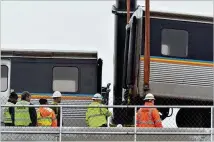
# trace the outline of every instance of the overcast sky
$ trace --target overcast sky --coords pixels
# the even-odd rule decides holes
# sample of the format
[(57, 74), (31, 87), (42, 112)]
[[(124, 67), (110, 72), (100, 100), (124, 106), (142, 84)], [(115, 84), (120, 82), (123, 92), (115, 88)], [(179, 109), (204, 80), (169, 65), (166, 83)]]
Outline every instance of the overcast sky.
[[(99, 54), (99, 57), (103, 58), (104, 62), (103, 73), (103, 83), (113, 82), (113, 60), (114, 38), (114, 16), (111, 12), (113, 3), (114, 5), (116, 1), (50, 1), (1, 1), (1, 48), (48, 48), (88, 50), (97, 50)], [(151, 9), (156, 10), (194, 14), (213, 16), (213, 1), (181, 1), (151, 1)], [(144, 1), (138, 1), (138, 5), (144, 5)]]

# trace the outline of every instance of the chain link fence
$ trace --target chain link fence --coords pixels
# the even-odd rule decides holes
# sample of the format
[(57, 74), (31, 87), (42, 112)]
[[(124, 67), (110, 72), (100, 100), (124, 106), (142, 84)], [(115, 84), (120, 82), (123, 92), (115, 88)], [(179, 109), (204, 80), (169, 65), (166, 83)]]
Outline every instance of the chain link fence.
[[(98, 108), (111, 108), (115, 109), (118, 108), (129, 109), (133, 110), (133, 120), (131, 124), (125, 125), (127, 124), (119, 125), (115, 124), (109, 119), (107, 127), (100, 127), (98, 128), (88, 127), (85, 121), (85, 117), (86, 111), (88, 107), (89, 101), (83, 105), (79, 105), (77, 101), (76, 104), (69, 105), (65, 103), (61, 105), (46, 105), (46, 107), (58, 107), (61, 111), (60, 115), (61, 119), (59, 127), (47, 127), (29, 126), (25, 127), (13, 126), (4, 126), (4, 123), (1, 123), (1, 141), (66, 141), (211, 141), (213, 138), (213, 107), (211, 106), (135, 106), (131, 105), (127, 106), (101, 106)], [(162, 121), (163, 128), (148, 128), (136, 127), (137, 119), (136, 121), (138, 109), (141, 108), (148, 109), (155, 108), (159, 109), (164, 108), (169, 108), (174, 109), (187, 109), (197, 116), (197, 118), (193, 118), (190, 114), (183, 114), (180, 121), (186, 121), (186, 123), (193, 123), (195, 127), (184, 125), (186, 126), (177, 128), (176, 121), (176, 116), (172, 116), (172, 118), (167, 118)], [(197, 109), (210, 109), (211, 111), (208, 116), (198, 113)], [(207, 122), (208, 127), (201, 127), (200, 123), (202, 123), (201, 120), (205, 120), (205, 118), (211, 122)], [(41, 105), (26, 105), (26, 107), (34, 108), (37, 110)], [(123, 111), (115, 115), (120, 115), (120, 117), (127, 117)], [(1, 105), (1, 112), (5, 108), (10, 106)], [(98, 106), (89, 106), (93, 108)], [(178, 113), (174, 111), (173, 113)]]

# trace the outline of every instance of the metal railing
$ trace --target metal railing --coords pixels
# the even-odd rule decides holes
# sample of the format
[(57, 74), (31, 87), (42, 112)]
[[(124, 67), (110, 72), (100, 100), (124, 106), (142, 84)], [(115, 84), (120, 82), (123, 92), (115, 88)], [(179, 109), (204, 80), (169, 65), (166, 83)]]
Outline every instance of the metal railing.
[[(119, 127), (121, 128), (116, 127), (100, 128), (70, 127), (63, 127), (62, 124), (63, 119), (60, 119), (60, 126), (61, 127), (49, 129), (51, 128), (35, 127), (23, 127), (25, 128), (17, 127), (12, 127), (11, 129), (8, 127), (1, 127), (1, 135), (4, 134), (25, 134), (26, 132), (29, 134), (57, 134), (59, 135), (59, 139), (57, 139), (61, 142), (63, 140), (62, 138), (64, 134), (78, 134), (76, 135), (84, 134), (89, 135), (87, 134), (102, 135), (133, 135), (134, 137), (134, 141), (137, 141), (137, 136), (146, 135), (159, 135), (157, 136), (166, 135), (210, 135), (210, 139), (212, 142), (213, 138), (213, 106), (151, 106), (129, 105), (115, 105), (113, 106), (99, 106), (99, 108), (133, 108), (134, 110), (134, 127)], [(151, 129), (153, 128), (144, 129), (136, 127), (137, 119), (137, 109), (140, 108), (193, 108), (198, 108), (202, 109), (203, 108), (207, 108), (211, 109), (211, 127), (209, 128), (181, 128), (183, 129), (177, 128), (172, 130), (172, 129), (161, 128)], [(47, 107), (59, 107), (60, 109), (60, 118), (63, 118), (63, 107), (70, 108), (98, 108), (98, 106), (78, 105), (44, 105)], [(38, 108), (42, 105), (17, 105), (13, 106), (7, 105), (1, 105), (1, 108), (6, 107), (17, 107), (21, 106), (32, 107)], [(21, 131), (18, 129), (22, 129)]]

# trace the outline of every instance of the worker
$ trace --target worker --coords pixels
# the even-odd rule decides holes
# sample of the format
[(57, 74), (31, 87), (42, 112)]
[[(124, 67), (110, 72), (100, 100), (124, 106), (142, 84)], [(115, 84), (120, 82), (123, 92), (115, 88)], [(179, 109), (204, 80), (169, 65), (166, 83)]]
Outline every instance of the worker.
[[(52, 109), (47, 107), (41, 106), (37, 111), (37, 126), (55, 127), (57, 127), (57, 121), (55, 113)], [(47, 99), (40, 99), (39, 101), (40, 105), (48, 105), (48, 103)]]
[[(61, 103), (61, 99), (62, 95), (59, 91), (55, 91), (53, 94), (52, 98), (53, 98), (52, 106), (53, 105), (57, 105)], [(56, 115), (57, 121), (57, 125), (59, 128), (60, 124), (60, 118), (61, 120), (60, 116), (60, 112), (61, 114), (60, 109), (59, 107), (53, 107), (50, 109), (53, 109)], [(63, 126), (63, 123), (62, 124)]]
[[(19, 107), (15, 107), (15, 126), (36, 126), (37, 124), (37, 116), (35, 108), (33, 107), (17, 106)], [(24, 91), (21, 96), (21, 101), (19, 101), (15, 104), (18, 105), (33, 105), (30, 102), (31, 98), (31, 94), (29, 92), (25, 91)]]
[(107, 127), (107, 119), (106, 117), (112, 116), (112, 114), (107, 108), (101, 107), (103, 108), (99, 107), (100, 108), (90, 107), (91, 106), (103, 106), (103, 104), (101, 104), (102, 100), (102, 96), (98, 93), (96, 93), (93, 97), (92, 99), (93, 101), (89, 106), (86, 113), (86, 124), (90, 127)]
[[(14, 126), (14, 107), (5, 107), (4, 112), (4, 122), (5, 126)], [(14, 92), (11, 92), (11, 93), (9, 97), (8, 102), (4, 105), (11, 105), (11, 106), (15, 105), (18, 99), (18, 95)]]
[[(140, 108), (137, 113), (137, 127), (162, 127), (160, 128), (164, 127), (162, 125), (161, 119), (159, 113), (159, 111), (155, 108)], [(154, 103), (155, 99), (153, 95), (154, 94), (149, 93), (145, 96), (144, 100), (145, 102), (145, 106), (154, 106)]]

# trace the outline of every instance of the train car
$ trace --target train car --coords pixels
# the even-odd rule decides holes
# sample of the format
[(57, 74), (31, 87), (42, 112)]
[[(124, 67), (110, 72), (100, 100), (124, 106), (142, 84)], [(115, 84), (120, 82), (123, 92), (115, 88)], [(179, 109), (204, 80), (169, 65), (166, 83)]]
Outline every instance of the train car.
[[(87, 104), (91, 101), (91, 97), (97, 92), (101, 93), (102, 69), (102, 59), (97, 59), (97, 52), (91, 51), (74, 51), (58, 50), (54, 49), (48, 50), (44, 49), (44, 50), (31, 49), (27, 50), (11, 49), (6, 49), (2, 48), (1, 51), (1, 104), (5, 104), (11, 91), (15, 91), (19, 96), (24, 91), (29, 91), (32, 95), (32, 101), (34, 104), (38, 104), (38, 99), (42, 98), (46, 98), (51, 101), (52, 99), (52, 95), (54, 91), (60, 91), (62, 94), (62, 103), (67, 104)], [(70, 110), (66, 110), (63, 115), (70, 117), (75, 114)]]
[[(55, 50), (50, 51), (46, 50), (42, 51), (30, 50), (9, 50), (3, 49), (1, 52), (1, 57), (2, 63), (1, 67), (2, 75), (1, 93), (13, 90), (19, 94), (24, 91), (28, 91), (32, 93), (32, 98), (39, 98), (44, 97), (49, 98), (54, 91), (58, 91), (62, 92), (63, 96), (68, 99), (86, 99), (92, 95), (97, 92), (98, 89), (101, 84), (98, 85), (97, 80), (100, 79), (97, 72), (98, 66), (97, 52), (83, 52), (53, 51)], [(8, 98), (8, 95), (4, 96)]]
[[(183, 14), (167, 13), (163, 12), (151, 11), (150, 24), (150, 70), (150, 92), (154, 94), (157, 98), (156, 105), (213, 105), (213, 37), (213, 17), (208, 17), (196, 16)], [(138, 86), (139, 94), (144, 94), (144, 56), (145, 28), (139, 28), (145, 26), (145, 12), (141, 6), (134, 14), (128, 26), (131, 27), (131, 30), (127, 28), (128, 41), (126, 47), (130, 48), (125, 52), (128, 62), (125, 57), (123, 62), (128, 63), (127, 68), (127, 77), (131, 77), (131, 82), (129, 78), (125, 84), (132, 85), (135, 83), (134, 77), (138, 75), (132, 70), (138, 70), (136, 66), (131, 66), (130, 63), (138, 64), (132, 59), (138, 58), (137, 50), (141, 47), (141, 54), (139, 66)], [(210, 109), (180, 109), (176, 116), (176, 122), (178, 127), (210, 127)], [(160, 109), (161, 112), (166, 115), (163, 119), (165, 119), (169, 113), (169, 109)], [(140, 25), (136, 22), (134, 22), (134, 17), (142, 20), (142, 25)], [(141, 44), (138, 40), (139, 39), (143, 41)], [(142, 33), (136, 30), (142, 30)], [(139, 14), (143, 14), (140, 17)], [(132, 72), (130, 76), (130, 71)], [(183, 117), (188, 115), (188, 117)]]
[[(169, 13), (151, 12), (151, 44), (150, 48), (151, 62), (151, 89), (157, 94), (161, 96), (167, 96), (167, 94), (174, 98), (191, 99), (198, 99), (201, 101), (212, 101), (213, 99), (213, 41), (213, 17), (206, 17), (186, 15)], [(143, 67), (143, 60), (144, 50), (142, 50), (142, 54), (141, 62)], [(141, 69), (141, 74), (143, 73)]]

